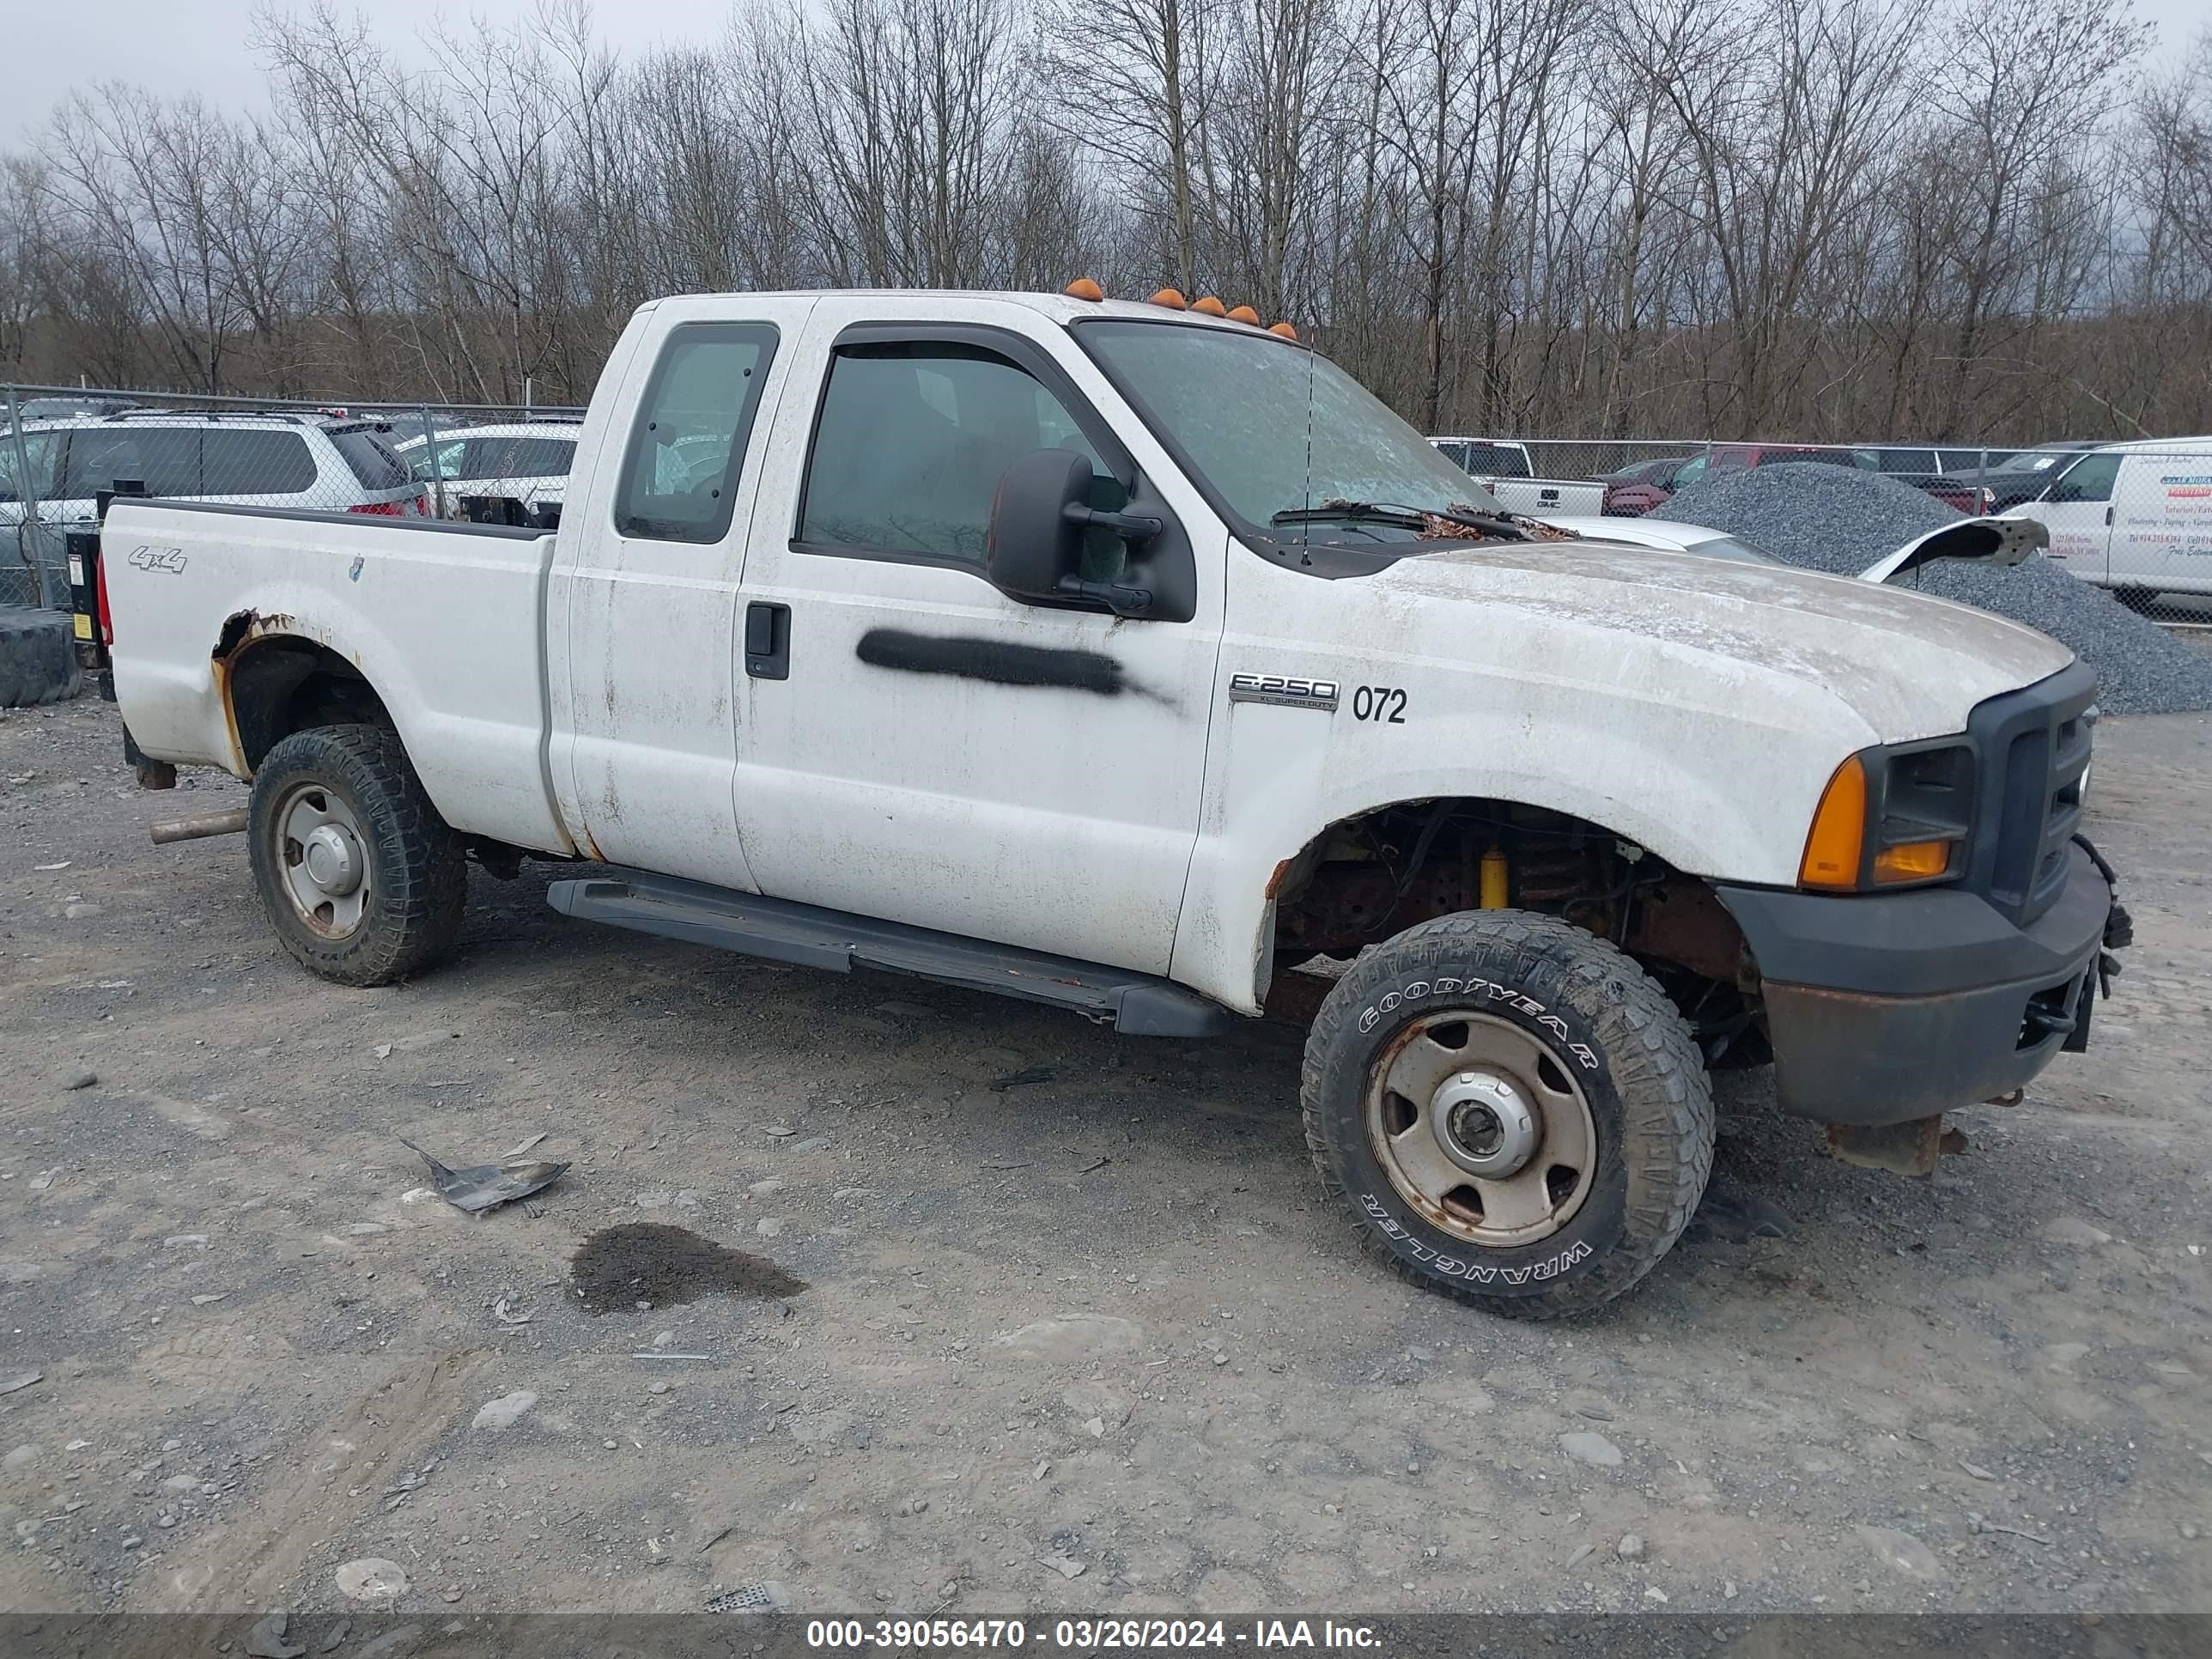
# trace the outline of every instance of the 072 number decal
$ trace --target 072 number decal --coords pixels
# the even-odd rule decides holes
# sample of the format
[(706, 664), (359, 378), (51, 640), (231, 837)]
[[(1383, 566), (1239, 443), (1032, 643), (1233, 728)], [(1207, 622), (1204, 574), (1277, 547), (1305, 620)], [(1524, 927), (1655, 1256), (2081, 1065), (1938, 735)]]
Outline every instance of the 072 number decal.
[(1352, 711), (1356, 720), (1367, 722), (1405, 724), (1404, 712), (1407, 705), (1407, 694), (1402, 688), (1361, 685), (1353, 690)]

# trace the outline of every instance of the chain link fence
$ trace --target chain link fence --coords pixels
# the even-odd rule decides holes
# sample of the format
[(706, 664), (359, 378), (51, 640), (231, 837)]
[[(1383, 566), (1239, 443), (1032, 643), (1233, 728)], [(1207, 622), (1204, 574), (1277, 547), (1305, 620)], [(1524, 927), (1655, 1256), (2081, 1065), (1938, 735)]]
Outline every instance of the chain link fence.
[(0, 604), (83, 611), (81, 562), (73, 568), (68, 538), (95, 527), (103, 495), (125, 492), (228, 505), (404, 517), (427, 516), (544, 525), (557, 523), (583, 413), (580, 409), (416, 403), (363, 405), (18, 386), (0, 386)]

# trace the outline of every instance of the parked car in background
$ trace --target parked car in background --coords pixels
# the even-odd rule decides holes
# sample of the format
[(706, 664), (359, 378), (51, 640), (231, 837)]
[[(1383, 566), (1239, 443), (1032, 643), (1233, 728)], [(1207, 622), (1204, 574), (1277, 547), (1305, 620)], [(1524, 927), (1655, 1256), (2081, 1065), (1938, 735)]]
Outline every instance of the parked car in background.
[(1680, 456), (1641, 460), (1601, 477), (1599, 482), (1605, 487), (1601, 501), (1601, 514), (1614, 516), (1636, 516), (1658, 509), (1671, 496), (1678, 474), (1692, 457)]
[(581, 421), (573, 418), (484, 424), (435, 434), (434, 439), (401, 436), (397, 448), (431, 499), (435, 511), (449, 520), (466, 517), (465, 500), (487, 497), (515, 501), (536, 523), (558, 515), (574, 461)]
[(2015, 452), (1983, 469), (1963, 471), (1957, 475), (1960, 481), (1982, 489), (1990, 512), (2001, 513), (2042, 496), (2057, 474), (2092, 446), (2080, 445), (2066, 447), (2039, 447)]
[(1716, 477), (1781, 462), (1806, 462), (1855, 466), (1859, 465), (1850, 451), (1820, 446), (1747, 443), (1717, 443), (1685, 461), (1674, 476), (1670, 489), (1677, 492), (1711, 477)]
[(123, 481), (141, 483), (149, 496), (259, 507), (284, 507), (399, 517), (428, 514), (406, 465), (383, 437), (367, 423), (290, 413), (234, 413), (148, 409), (26, 423), (21, 436), (28, 478), (16, 477), (14, 439), (0, 449), (0, 526), (21, 524), (30, 504), (48, 525), (85, 523), (94, 519), (96, 496)]
[(1960, 513), (1971, 515), (1987, 510), (1986, 498), (1970, 483), (1947, 476), (1939, 470), (1923, 472), (1905, 470), (1922, 460), (1940, 468), (1940, 453), (1933, 448), (1897, 446), (1856, 447), (1753, 443), (1715, 444), (1707, 453), (1685, 462), (1672, 479), (1672, 490), (1685, 489), (1704, 478), (1781, 463), (1831, 464), (1868, 471), (1881, 471), (1943, 502)]
[(1597, 481), (1538, 477), (1527, 445), (1518, 441), (1451, 436), (1431, 438), (1430, 442), (1469, 475), (1510, 511), (1535, 516), (1547, 516), (1556, 513), (1595, 514), (1603, 510), (1604, 486)]
[(2212, 436), (2112, 444), (2070, 457), (2050, 473), (2042, 493), (2008, 511), (2008, 518), (2033, 518), (2050, 526), (2051, 556), (2080, 579), (2112, 589), (2121, 601), (2140, 609), (2166, 593), (2212, 594)]

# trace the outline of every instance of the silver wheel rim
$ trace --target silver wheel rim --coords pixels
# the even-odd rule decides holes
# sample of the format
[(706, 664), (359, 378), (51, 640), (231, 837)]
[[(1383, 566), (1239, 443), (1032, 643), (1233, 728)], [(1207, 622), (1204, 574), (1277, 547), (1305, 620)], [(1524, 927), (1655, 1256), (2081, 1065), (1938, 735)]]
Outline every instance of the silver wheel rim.
[(1422, 1016), (1401, 1031), (1371, 1068), (1364, 1109), (1370, 1147), (1399, 1196), (1434, 1226), (1473, 1245), (1498, 1249), (1536, 1243), (1566, 1224), (1586, 1201), (1599, 1153), (1594, 1118), (1571, 1067), (1549, 1045), (1517, 1025), (1490, 1015), (1442, 1010)]
[(324, 785), (310, 782), (295, 786), (279, 802), (271, 819), (273, 863), (284, 891), (302, 921), (315, 933), (333, 939), (347, 938), (360, 926), (372, 892), (367, 843), (353, 811), (341, 797)]

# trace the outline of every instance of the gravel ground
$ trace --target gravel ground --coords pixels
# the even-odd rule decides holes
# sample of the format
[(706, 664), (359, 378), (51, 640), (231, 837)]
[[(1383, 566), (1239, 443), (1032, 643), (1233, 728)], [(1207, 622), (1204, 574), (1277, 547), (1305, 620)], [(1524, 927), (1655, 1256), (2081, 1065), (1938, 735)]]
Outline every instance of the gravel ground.
[[(1122, 1038), (1054, 1012), (903, 980), (811, 973), (571, 921), (546, 907), (544, 866), (504, 883), (475, 873), (458, 957), (405, 986), (354, 992), (306, 976), (277, 948), (255, 903), (240, 837), (151, 847), (149, 821), (232, 806), (244, 792), (207, 773), (154, 796), (131, 787), (112, 708), (89, 700), (0, 714), (0, 1611), (294, 1609), (296, 1639), (362, 1659), (373, 1613), (432, 1629), (481, 1612), (682, 1610), (770, 1581), (800, 1613), (1668, 1611), (1722, 1612), (2212, 1612), (2212, 1107), (2203, 1063), (2212, 1033), (2212, 716), (2103, 724), (2089, 826), (2121, 872), (2140, 939), (2086, 1055), (2061, 1057), (2015, 1107), (1958, 1113), (1972, 1146), (1917, 1182), (1827, 1162), (1816, 1128), (1778, 1113), (1764, 1073), (1725, 1074), (1715, 1186), (1683, 1242), (1633, 1295), (1601, 1316), (1544, 1328), (1489, 1319), (1401, 1285), (1361, 1255), (1346, 1216), (1322, 1200), (1299, 1133), (1297, 1029), (1255, 1021), (1210, 1044)], [(439, 1200), (402, 1134), (456, 1167), (495, 1158), (544, 1132), (532, 1155), (572, 1165), (532, 1201), (471, 1218)]]
[[(1955, 512), (1918, 491), (1880, 475), (1823, 464), (1788, 464), (1757, 468), (1699, 483), (1674, 495), (1660, 517), (1721, 530), (1778, 559), (1834, 574), (1854, 574), (1908, 541), (1957, 520)], [(1906, 582), (1926, 592), (2005, 615), (2057, 638), (2098, 671), (2102, 706), (2108, 714), (2166, 713), (2212, 708), (2212, 664), (2155, 625), (2038, 555), (2009, 569), (1942, 564)]]

